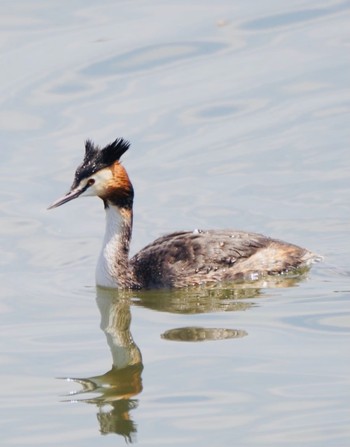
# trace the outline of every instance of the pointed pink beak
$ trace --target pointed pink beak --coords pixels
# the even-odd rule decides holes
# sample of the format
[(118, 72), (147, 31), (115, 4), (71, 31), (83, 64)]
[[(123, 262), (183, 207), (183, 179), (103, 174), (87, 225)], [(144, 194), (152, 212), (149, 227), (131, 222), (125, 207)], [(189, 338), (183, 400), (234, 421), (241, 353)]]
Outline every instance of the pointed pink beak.
[(69, 192), (64, 196), (60, 198), (51, 204), (47, 209), (49, 210), (60, 206), (78, 197), (84, 192), (86, 188), (80, 188), (82, 189), (75, 188)]

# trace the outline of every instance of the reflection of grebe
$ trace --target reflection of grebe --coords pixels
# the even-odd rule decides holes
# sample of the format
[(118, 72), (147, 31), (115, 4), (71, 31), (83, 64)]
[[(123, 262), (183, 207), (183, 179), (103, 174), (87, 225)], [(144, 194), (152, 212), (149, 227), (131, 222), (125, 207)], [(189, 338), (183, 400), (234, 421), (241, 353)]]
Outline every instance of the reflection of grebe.
[(80, 384), (84, 390), (71, 392), (68, 400), (78, 401), (96, 405), (99, 409), (97, 416), (102, 434), (115, 433), (124, 436), (127, 442), (133, 442), (136, 435), (137, 427), (133, 420), (131, 412), (139, 406), (137, 397), (142, 391), (142, 376), (143, 366), (141, 353), (134, 341), (130, 330), (131, 316), (129, 299), (124, 299), (115, 295), (116, 291), (98, 289), (97, 302), (101, 315), (101, 328), (105, 333), (112, 356), (112, 368), (104, 374), (85, 378), (69, 378), (69, 380)]
[(111, 288), (155, 288), (178, 287), (224, 281), (233, 281), (239, 279), (254, 279), (263, 275), (281, 273), (309, 265), (319, 257), (304, 248), (281, 241), (269, 238), (260, 234), (229, 230), (219, 230), (184, 232), (173, 233), (157, 239), (129, 260), (129, 245), (131, 240), (134, 196), (133, 188), (125, 169), (119, 162), (120, 158), (129, 147), (129, 143), (122, 139), (118, 139), (101, 150), (88, 140), (83, 162), (76, 170), (74, 181), (70, 190), (66, 195), (53, 203), (49, 208), (54, 208), (80, 196), (98, 196), (103, 200), (106, 213), (106, 230), (102, 249), (96, 271), (96, 281), (98, 285)]

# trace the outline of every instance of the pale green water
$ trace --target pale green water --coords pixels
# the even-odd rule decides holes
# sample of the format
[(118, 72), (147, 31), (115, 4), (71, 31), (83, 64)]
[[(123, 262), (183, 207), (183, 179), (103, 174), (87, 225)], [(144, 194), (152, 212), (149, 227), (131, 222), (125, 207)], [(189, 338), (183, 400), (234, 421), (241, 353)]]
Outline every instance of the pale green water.
[[(0, 381), (1, 446), (124, 445), (126, 440), (152, 446), (348, 446), (350, 435), (349, 387), (350, 293), (349, 68), (350, 2), (230, 2), (36, 2), (2, 1), (1, 28), (0, 113), (1, 145), (0, 207), (1, 215)], [(94, 289), (94, 269), (104, 229), (103, 207), (97, 199), (80, 199), (48, 213), (46, 207), (69, 188), (76, 166), (81, 160), (86, 137), (104, 145), (118, 136), (130, 139), (133, 147), (123, 159), (136, 189), (133, 252), (161, 234), (179, 229), (232, 227), (260, 232), (304, 246), (326, 257), (308, 275), (276, 284), (253, 284), (215, 290), (110, 294)], [(80, 383), (59, 378), (79, 379)]]

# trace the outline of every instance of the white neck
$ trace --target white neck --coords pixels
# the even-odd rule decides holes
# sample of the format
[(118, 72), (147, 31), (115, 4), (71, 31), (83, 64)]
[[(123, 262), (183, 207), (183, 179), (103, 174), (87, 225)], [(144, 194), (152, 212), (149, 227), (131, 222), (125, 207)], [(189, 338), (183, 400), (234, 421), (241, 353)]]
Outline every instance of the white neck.
[(128, 252), (129, 240), (125, 241), (125, 221), (118, 207), (114, 206), (108, 206), (106, 209), (106, 229), (101, 252), (98, 261), (96, 269), (96, 284), (103, 287), (110, 288), (119, 288), (121, 285), (118, 280), (119, 276), (126, 273), (125, 270), (127, 267), (127, 259), (128, 253), (125, 252), (125, 243), (127, 243), (127, 252)]

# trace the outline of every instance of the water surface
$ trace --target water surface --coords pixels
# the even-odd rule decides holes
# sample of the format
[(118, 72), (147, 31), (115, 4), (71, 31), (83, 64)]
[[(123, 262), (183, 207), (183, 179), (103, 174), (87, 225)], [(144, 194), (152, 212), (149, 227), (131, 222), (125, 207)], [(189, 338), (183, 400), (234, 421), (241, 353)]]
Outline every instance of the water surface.
[[(1, 132), (0, 196), (1, 282), (0, 316), (1, 320), (1, 430), (3, 446), (122, 445), (130, 441), (140, 445), (201, 446), (347, 446), (350, 435), (349, 390), (350, 281), (349, 180), (349, 1), (295, 2), (291, 5), (271, 0), (264, 2), (109, 2), (29, 2), (3, 1), (0, 44), (2, 51), (0, 128)], [(235, 228), (256, 231), (302, 245), (324, 256), (325, 261), (303, 275), (264, 282), (180, 291), (112, 292), (95, 289), (94, 270), (104, 228), (103, 208), (97, 199), (78, 200), (48, 213), (46, 207), (69, 188), (87, 137), (104, 146), (120, 135), (132, 141), (132, 147), (123, 159), (136, 189), (133, 253), (159, 235), (173, 230), (201, 228)]]

